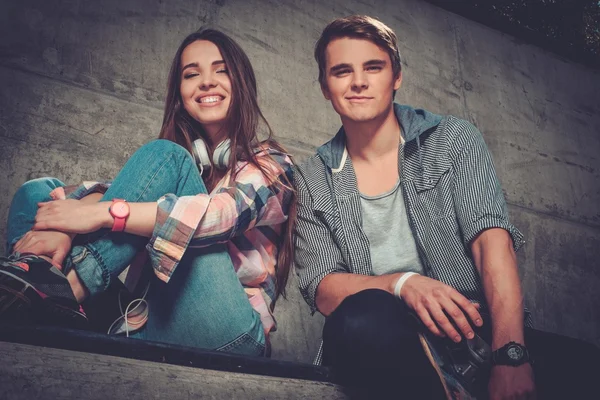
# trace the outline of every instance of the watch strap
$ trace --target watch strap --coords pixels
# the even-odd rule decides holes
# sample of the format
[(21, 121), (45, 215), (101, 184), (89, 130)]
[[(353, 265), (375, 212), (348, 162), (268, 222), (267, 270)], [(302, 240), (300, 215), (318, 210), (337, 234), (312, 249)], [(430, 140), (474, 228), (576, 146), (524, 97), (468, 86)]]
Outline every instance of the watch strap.
[(512, 341), (492, 352), (492, 365), (496, 365), (519, 366), (532, 361), (528, 349), (522, 344)]
[(111, 215), (113, 218), (113, 225), (111, 231), (116, 232), (121, 232), (125, 230), (126, 220), (128, 215), (124, 217), (118, 217), (113, 214), (112, 209), (112, 208), (116, 202), (126, 202), (126, 200), (122, 199), (113, 199), (110, 208), (109, 206), (109, 211)]
[(116, 232), (120, 232), (124, 231), (126, 218), (123, 218), (113, 217), (113, 225), (111, 231)]

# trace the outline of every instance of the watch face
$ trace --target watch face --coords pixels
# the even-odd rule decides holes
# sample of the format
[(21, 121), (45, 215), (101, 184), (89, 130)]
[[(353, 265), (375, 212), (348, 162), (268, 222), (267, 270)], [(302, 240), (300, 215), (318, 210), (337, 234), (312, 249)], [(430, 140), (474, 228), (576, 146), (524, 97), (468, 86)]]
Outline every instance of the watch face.
[(518, 361), (519, 360), (523, 357), (523, 350), (518, 346), (513, 346), (515, 345), (508, 347), (507, 353), (508, 357), (512, 360)]
[(113, 203), (111, 207), (111, 212), (114, 217), (119, 218), (124, 218), (128, 216), (129, 214), (129, 206), (126, 202), (122, 201), (118, 201), (114, 203)]

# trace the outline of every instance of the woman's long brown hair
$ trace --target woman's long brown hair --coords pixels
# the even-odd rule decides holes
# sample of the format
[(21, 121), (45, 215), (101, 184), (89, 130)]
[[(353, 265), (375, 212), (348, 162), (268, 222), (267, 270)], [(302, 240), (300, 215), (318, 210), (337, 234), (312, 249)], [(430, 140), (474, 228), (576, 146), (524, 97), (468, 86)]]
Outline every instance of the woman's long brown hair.
[[(225, 129), (231, 142), (231, 155), (228, 168), (231, 172), (231, 176), (234, 181), (237, 173), (236, 166), (238, 161), (246, 161), (256, 166), (265, 176), (269, 182), (276, 184), (277, 190), (286, 190), (290, 194), (284, 198), (289, 199), (288, 219), (283, 227), (280, 243), (278, 243), (278, 256), (276, 268), (276, 277), (275, 296), (271, 305), (272, 310), (280, 295), (284, 295), (293, 259), (293, 225), (296, 215), (296, 199), (291, 180), (285, 173), (275, 176), (267, 166), (259, 162), (253, 150), (263, 144), (286, 153), (285, 149), (272, 138), (273, 133), (258, 104), (256, 78), (251, 64), (247, 56), (238, 44), (222, 32), (212, 29), (201, 29), (185, 37), (174, 57), (169, 74), (167, 94), (163, 122), (159, 138), (169, 140), (179, 144), (192, 153), (192, 144), (195, 139), (202, 138), (211, 152), (214, 145), (210, 141), (199, 122), (193, 119), (184, 108), (180, 93), (181, 77), (181, 56), (186, 47), (195, 41), (202, 40), (210, 41), (218, 47), (228, 70), (232, 88), (231, 101), (226, 117)], [(261, 121), (267, 132), (267, 140), (260, 142), (257, 137), (257, 130)]]

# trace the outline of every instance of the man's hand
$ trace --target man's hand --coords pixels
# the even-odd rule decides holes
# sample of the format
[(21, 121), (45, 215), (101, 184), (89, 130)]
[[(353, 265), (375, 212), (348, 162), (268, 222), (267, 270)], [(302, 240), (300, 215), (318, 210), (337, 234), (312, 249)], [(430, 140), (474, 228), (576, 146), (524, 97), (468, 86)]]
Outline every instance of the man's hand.
[(64, 232), (83, 234), (94, 232), (100, 229), (108, 223), (109, 227), (113, 220), (108, 211), (109, 203), (105, 202), (98, 203), (86, 204), (78, 200), (70, 199), (65, 200), (57, 200), (38, 204), (39, 208), (34, 221), (33, 230), (56, 230)]
[(496, 400), (513, 399), (517, 400), (528, 399), (536, 399), (535, 386), (531, 364), (527, 363), (517, 367), (498, 365), (492, 368), (490, 379), (488, 387), (489, 395), (490, 400)]
[(481, 326), (483, 322), (476, 306), (465, 297), (453, 288), (437, 280), (419, 275), (415, 275), (406, 281), (402, 287), (400, 295), (407, 305), (416, 312), (426, 327), (434, 334), (441, 337), (447, 336), (455, 342), (461, 342), (461, 336), (447, 317), (452, 317), (454, 323), (460, 330), (465, 337), (470, 339), (474, 337), (474, 333), (470, 323), (466, 317), (465, 313), (476, 326)]
[(28, 231), (14, 246), (14, 251), (21, 253), (32, 253), (37, 255), (50, 257), (55, 264), (62, 266), (63, 262), (71, 247), (73, 235), (57, 231)]

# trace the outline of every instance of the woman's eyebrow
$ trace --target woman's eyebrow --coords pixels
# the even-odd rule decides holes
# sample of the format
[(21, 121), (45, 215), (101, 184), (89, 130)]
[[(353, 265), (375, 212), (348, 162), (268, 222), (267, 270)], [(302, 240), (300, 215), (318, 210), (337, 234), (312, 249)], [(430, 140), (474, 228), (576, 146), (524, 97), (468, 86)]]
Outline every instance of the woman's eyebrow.
[(191, 68), (198, 67), (198, 63), (197, 63), (193, 62), (195, 63), (190, 63), (186, 65), (182, 68), (182, 72), (189, 68)]
[[(189, 68), (195, 68), (199, 67), (199, 64), (195, 62), (185, 65), (182, 69), (182, 72)], [(212, 62), (212, 66), (218, 65), (225, 64), (225, 61), (223, 60), (216, 60)]]

